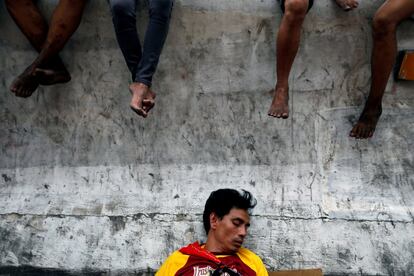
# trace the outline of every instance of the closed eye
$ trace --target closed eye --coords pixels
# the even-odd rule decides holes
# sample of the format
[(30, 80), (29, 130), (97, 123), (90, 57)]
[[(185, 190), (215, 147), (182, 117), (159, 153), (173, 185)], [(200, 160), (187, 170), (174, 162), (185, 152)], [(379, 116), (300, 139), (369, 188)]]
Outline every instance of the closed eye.
[[(236, 227), (238, 227), (244, 224), (244, 221), (240, 219), (233, 219), (232, 222)], [(249, 223), (245, 225), (248, 227), (251, 225)]]

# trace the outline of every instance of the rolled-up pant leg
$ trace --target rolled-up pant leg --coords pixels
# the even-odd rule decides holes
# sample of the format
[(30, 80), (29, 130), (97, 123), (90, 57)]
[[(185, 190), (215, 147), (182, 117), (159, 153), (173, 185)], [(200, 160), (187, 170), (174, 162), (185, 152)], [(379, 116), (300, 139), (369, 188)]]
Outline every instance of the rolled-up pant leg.
[(137, 68), (134, 81), (146, 84), (151, 87), (153, 74), (154, 74), (168, 33), (169, 26), (173, 4), (173, 0), (149, 0), (149, 22), (145, 37), (142, 57)]
[[(285, 0), (279, 0), (282, 11), (285, 12)], [(314, 0), (309, 0), (308, 5), (308, 13), (311, 8), (312, 8)]]
[(134, 81), (138, 65), (141, 60), (142, 56), (142, 51), (136, 26), (136, 14), (137, 0), (109, 0), (112, 16), (113, 23), (118, 43), (131, 74), (133, 81)]

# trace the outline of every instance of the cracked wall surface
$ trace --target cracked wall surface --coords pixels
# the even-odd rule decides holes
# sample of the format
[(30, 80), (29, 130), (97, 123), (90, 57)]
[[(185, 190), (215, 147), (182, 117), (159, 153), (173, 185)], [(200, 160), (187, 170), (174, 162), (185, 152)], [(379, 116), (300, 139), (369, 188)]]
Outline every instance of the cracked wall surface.
[[(390, 81), (384, 98), (384, 110), (374, 138), (368, 141), (352, 140), (346, 136), (360, 112), (369, 87), (371, 40), (370, 22), (375, 11), (384, 1), (362, 1), (358, 10), (344, 13), (329, 0), (317, 1), (305, 20), (301, 45), (290, 79), (290, 118), (286, 120), (271, 119), (266, 115), (271, 99), (270, 91), (275, 83), (275, 36), (282, 15), (275, 0), (176, 0), (169, 34), (154, 81), (154, 89), (157, 93), (156, 105), (149, 117), (143, 120), (130, 111), (128, 85), (130, 76), (116, 42), (107, 1), (91, 0), (87, 5), (81, 25), (60, 55), (72, 74), (72, 81), (67, 84), (40, 88), (28, 99), (15, 98), (8, 90), (10, 83), (35, 57), (35, 52), (21, 34), (0, 1), (0, 66), (2, 95), (0, 102), (0, 275), (32, 274), (151, 275), (171, 252), (192, 241), (205, 239), (201, 219), (204, 202), (212, 190), (225, 187), (250, 190), (259, 202), (253, 213), (251, 231), (245, 245), (261, 255), (269, 270), (321, 267), (326, 275), (414, 275), (414, 102), (413, 83)], [(414, 44), (413, 21), (404, 21), (398, 29), (399, 49), (408, 49)], [(144, 33), (147, 16), (147, 5), (141, 2), (138, 22), (140, 33)], [(37, 1), (42, 11), (49, 17), (57, 1)]]

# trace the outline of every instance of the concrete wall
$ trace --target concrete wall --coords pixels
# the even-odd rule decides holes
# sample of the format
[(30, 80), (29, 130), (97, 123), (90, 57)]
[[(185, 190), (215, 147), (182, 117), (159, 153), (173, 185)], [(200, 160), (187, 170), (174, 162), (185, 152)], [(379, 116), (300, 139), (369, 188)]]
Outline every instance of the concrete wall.
[[(371, 41), (370, 20), (383, 1), (362, 1), (357, 11), (344, 13), (328, 0), (318, 0), (305, 21), (301, 46), (291, 77), (291, 117), (287, 120), (271, 119), (267, 114), (275, 79), (275, 38), (281, 14), (275, 0), (176, 0), (171, 29), (154, 83), (154, 89), (158, 94), (155, 108), (146, 120), (139, 118), (129, 110), (128, 72), (116, 42), (106, 1), (90, 0), (81, 25), (61, 54), (74, 79), (68, 84), (41, 88), (29, 99), (20, 99), (8, 92), (9, 83), (35, 58), (35, 53), (9, 17), (1, 0), (0, 5), (0, 87), (2, 95), (0, 99), (0, 275), (55, 272), (151, 275), (172, 251), (192, 241), (205, 238), (200, 220), (204, 202), (211, 191), (222, 187), (243, 188), (252, 192), (259, 201), (252, 218), (251, 234), (245, 245), (261, 255), (269, 270), (322, 267), (326, 274), (361, 275), (414, 275), (414, 153), (414, 105), (413, 82), (390, 83), (384, 101), (384, 111), (374, 138), (368, 141), (359, 141), (346, 137), (353, 123), (357, 119), (369, 87)], [(400, 25), (398, 34), (399, 48), (411, 48), (414, 41), (412, 20)], [(56, 1), (38, 1), (42, 9), (49, 17)], [(139, 25), (142, 34), (147, 20), (146, 5), (141, 5)]]

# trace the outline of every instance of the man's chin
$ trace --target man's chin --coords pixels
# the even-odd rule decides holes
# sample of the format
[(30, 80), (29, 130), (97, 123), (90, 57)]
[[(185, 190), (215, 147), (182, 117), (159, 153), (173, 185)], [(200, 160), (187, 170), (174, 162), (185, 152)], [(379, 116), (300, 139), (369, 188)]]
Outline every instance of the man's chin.
[(242, 246), (242, 242), (237, 242), (233, 243), (233, 249), (236, 253)]

